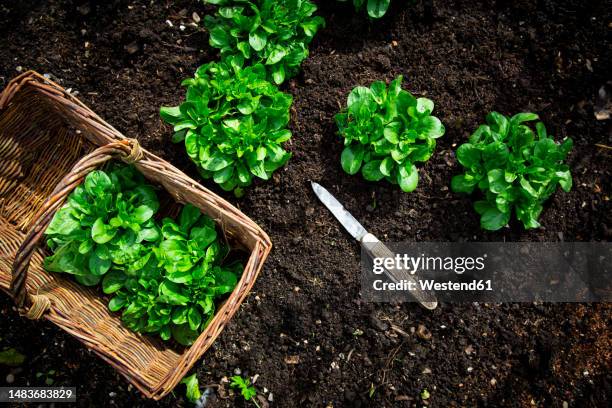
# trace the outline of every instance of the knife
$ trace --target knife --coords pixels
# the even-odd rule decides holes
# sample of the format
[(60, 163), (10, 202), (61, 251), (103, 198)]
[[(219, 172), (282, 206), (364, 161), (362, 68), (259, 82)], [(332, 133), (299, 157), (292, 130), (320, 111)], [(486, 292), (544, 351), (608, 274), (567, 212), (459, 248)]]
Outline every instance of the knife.
[[(311, 182), (312, 188), (317, 196), (349, 233), (354, 238), (358, 241), (372, 259), (377, 258), (395, 258), (396, 255), (374, 236), (365, 229), (342, 205), (338, 200), (334, 197), (323, 187), (315, 182)], [(425, 309), (434, 310), (437, 306), (437, 299), (433, 292), (420, 289), (417, 277), (405, 270), (385, 267), (384, 270), (385, 274), (395, 283), (402, 281), (414, 282), (414, 290), (409, 291), (413, 296)]]

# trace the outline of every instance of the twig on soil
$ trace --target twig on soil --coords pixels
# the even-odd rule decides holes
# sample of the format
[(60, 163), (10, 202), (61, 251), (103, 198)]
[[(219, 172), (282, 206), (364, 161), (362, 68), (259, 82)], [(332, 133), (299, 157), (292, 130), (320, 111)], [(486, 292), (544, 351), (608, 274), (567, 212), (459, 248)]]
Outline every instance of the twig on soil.
[(612, 147), (602, 144), (597, 143), (594, 145), (600, 148), (611, 150), (612, 150)]
[(383, 376), (380, 384), (381, 386), (385, 384), (386, 374), (386, 373), (392, 366), (395, 357), (405, 342), (403, 340), (398, 347), (392, 352), (390, 356), (387, 360), (383, 369)]

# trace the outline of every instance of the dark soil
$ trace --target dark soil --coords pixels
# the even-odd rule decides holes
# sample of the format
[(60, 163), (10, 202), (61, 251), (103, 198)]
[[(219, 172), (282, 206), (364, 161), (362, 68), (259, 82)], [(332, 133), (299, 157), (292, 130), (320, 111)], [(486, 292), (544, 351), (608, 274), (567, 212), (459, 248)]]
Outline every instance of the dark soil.
[[(331, 190), (364, 225), (383, 240), (392, 241), (609, 241), (612, 233), (610, 150), (595, 144), (612, 145), (610, 123), (594, 120), (593, 107), (598, 88), (612, 77), (611, 4), (605, 1), (435, 1), (434, 16), (425, 15), (420, 4), (410, 7), (397, 0), (384, 20), (372, 22), (336, 1), (319, 2), (328, 26), (317, 35), (301, 75), (284, 86), (294, 97), (291, 127), (295, 137), (287, 144), (294, 157), (269, 183), (257, 182), (241, 200), (222, 192), (212, 182), (203, 183), (241, 208), (270, 234), (275, 247), (255, 287), (235, 318), (197, 366), (200, 384), (221, 384), (211, 406), (243, 406), (239, 397), (230, 393), (226, 378), (238, 371), (258, 376), (256, 387), (270, 406), (555, 406), (607, 406), (612, 397), (611, 308), (608, 304), (446, 304), (429, 313), (414, 305), (369, 304), (359, 300), (359, 247), (312, 195), (308, 180), (316, 180)], [(212, 9), (196, 1), (163, 1), (0, 0), (0, 89), (21, 70), (36, 69), (76, 92), (87, 105), (128, 136), (138, 138), (143, 145), (196, 177), (195, 169), (180, 146), (170, 144), (171, 132), (158, 117), (159, 106), (179, 103), (184, 93), (178, 84), (200, 64), (216, 58), (203, 28), (191, 26), (193, 11), (202, 17)], [(453, 194), (448, 188), (450, 178), (460, 170), (453, 153), (492, 109), (509, 115), (523, 110), (539, 113), (553, 135), (574, 137), (575, 146), (570, 159), (575, 187), (570, 193), (557, 193), (548, 203), (540, 220), (544, 228), (525, 232), (516, 222), (494, 234), (481, 231), (469, 198)], [(418, 190), (410, 195), (387, 183), (372, 184), (343, 173), (339, 164), (341, 148), (333, 119), (353, 87), (404, 74), (405, 88), (417, 95), (426, 95), (436, 103), (435, 113), (448, 127), (431, 161), (422, 167)], [(17, 347), (28, 359), (14, 374), (16, 385), (42, 385), (48, 370), (56, 370), (53, 383), (78, 387), (80, 406), (186, 406), (183, 386), (158, 404), (144, 399), (109, 367), (69, 336), (46, 322), (30, 322), (19, 317), (5, 296), (1, 297), (0, 347)], [(419, 397), (424, 388), (432, 395), (426, 402)], [(418, 336), (421, 324), (432, 336)], [(0, 386), (10, 370), (1, 368)]]

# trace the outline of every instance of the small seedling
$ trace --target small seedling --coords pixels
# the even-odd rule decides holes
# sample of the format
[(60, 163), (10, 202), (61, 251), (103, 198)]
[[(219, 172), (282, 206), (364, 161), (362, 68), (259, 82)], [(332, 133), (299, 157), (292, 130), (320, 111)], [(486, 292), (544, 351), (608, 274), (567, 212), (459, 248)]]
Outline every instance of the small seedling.
[(544, 202), (557, 190), (557, 185), (567, 192), (572, 188), (572, 178), (569, 167), (564, 162), (573, 144), (572, 139), (565, 139), (561, 144), (557, 143), (549, 136), (543, 123), (538, 121), (535, 126), (536, 132), (525, 123), (537, 120), (538, 116), (532, 113), (519, 113), (509, 119), (495, 111), (487, 115), (487, 124), (480, 126), (469, 139), (469, 142), (462, 145), (457, 149), (456, 155), (459, 162), (465, 169), (465, 173), (453, 177), (451, 185), (454, 192), (471, 194), (476, 188), (483, 193), (484, 199), (474, 202), (474, 208), (481, 216), (481, 228), (488, 230), (497, 230), (509, 223), (513, 209), (517, 219), (521, 221), (526, 229), (539, 227), (538, 218), (543, 209)]
[[(379, 18), (383, 17), (386, 13), (388, 9), (390, 4), (390, 0), (351, 0), (356, 10), (361, 10), (365, 5), (367, 10), (368, 15), (372, 18)], [(338, 0), (344, 2), (349, 0)]]
[(186, 385), (186, 396), (188, 400), (194, 404), (198, 402), (201, 397), (201, 393), (199, 387), (199, 382), (196, 373), (184, 378), (180, 383)]
[(15, 349), (13, 348), (8, 348), (0, 352), (0, 364), (12, 367), (20, 366), (24, 362), (26, 357)]
[(251, 384), (249, 378), (244, 378), (240, 376), (232, 376), (231, 379), (230, 387), (239, 389), (244, 399), (251, 402), (258, 408), (259, 408), (259, 404), (257, 403), (255, 398), (257, 394), (255, 387)]
[(39, 379), (44, 378), (44, 383), (48, 386), (49, 386), (53, 385), (55, 381), (53, 377), (56, 373), (56, 371), (52, 369), (53, 370), (49, 370), (47, 373), (37, 372), (36, 374), (36, 378)]

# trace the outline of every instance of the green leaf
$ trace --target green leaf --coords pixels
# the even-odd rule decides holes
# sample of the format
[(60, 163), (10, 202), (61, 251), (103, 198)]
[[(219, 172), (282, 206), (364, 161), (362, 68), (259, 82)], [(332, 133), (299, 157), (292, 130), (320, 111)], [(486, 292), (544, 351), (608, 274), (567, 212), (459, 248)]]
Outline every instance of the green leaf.
[(367, 0), (367, 11), (369, 16), (373, 18), (381, 18), (386, 12), (390, 4), (390, 0)]
[(508, 133), (510, 126), (510, 124), (507, 118), (497, 112), (492, 112), (487, 115), (487, 122), (493, 131), (497, 133), (504, 139)]
[(483, 209), (481, 216), (481, 227), (487, 230), (495, 231), (507, 225), (510, 219), (510, 213), (504, 213), (500, 211), (495, 207), (490, 205)]
[(230, 46), (228, 33), (222, 27), (218, 26), (210, 30), (210, 45), (217, 48), (225, 48)]
[(406, 165), (400, 166), (398, 174), (397, 181), (402, 191), (407, 192), (411, 192), (415, 190), (418, 184), (418, 172), (417, 167), (408, 163)]
[(193, 240), (197, 242), (200, 248), (205, 248), (209, 245), (216, 240), (217, 236), (215, 229), (207, 226), (199, 228), (192, 228), (190, 236), (190, 240)]
[(485, 146), (482, 152), (482, 157), (486, 164), (485, 167), (491, 168), (494, 167), (505, 166), (507, 162), (509, 154), (508, 147), (504, 143), (500, 142), (494, 142)]
[(260, 179), (266, 180), (269, 178), (268, 174), (265, 169), (264, 161), (260, 161), (251, 166), (250, 167), (250, 172), (257, 177), (262, 178)]
[(113, 239), (116, 234), (117, 230), (105, 224), (102, 218), (98, 218), (94, 223), (92, 227), (91, 233), (91, 237), (93, 241), (99, 244), (104, 244), (108, 242)]
[(487, 174), (489, 185), (490, 191), (494, 193), (500, 193), (505, 190), (508, 186), (508, 184), (505, 180), (504, 175), (504, 171), (500, 169), (492, 169)]
[(187, 305), (190, 300), (188, 296), (183, 293), (179, 284), (166, 280), (165, 280), (160, 284), (159, 291), (160, 295), (162, 295), (165, 302), (174, 305)]
[(215, 268), (214, 272), (215, 280), (215, 285), (214, 287), (215, 295), (219, 296), (230, 292), (234, 289), (237, 283), (237, 276), (233, 272), (223, 269), (219, 268)]
[(386, 85), (384, 82), (380, 81), (375, 81), (370, 87), (371, 92), (374, 99), (377, 104), (381, 104), (386, 100), (387, 96), (387, 92)]
[(186, 385), (186, 396), (189, 401), (195, 403), (201, 398), (201, 394), (199, 388), (199, 383), (195, 373), (190, 376), (184, 378), (180, 383)]
[(462, 175), (457, 175), (452, 178), (451, 183), (451, 188), (454, 192), (459, 193), (468, 193), (468, 194), (472, 193), (475, 187), (478, 182), (478, 180), (465, 174), (460, 174)]
[(419, 116), (428, 116), (433, 112), (434, 106), (434, 102), (426, 98), (418, 98), (416, 102), (416, 111), (418, 112)]
[(189, 326), (193, 331), (197, 331), (200, 326), (202, 322), (202, 316), (198, 309), (197, 308), (193, 306), (189, 308), (188, 315), (188, 320)]
[(434, 139), (443, 136), (445, 132), (445, 129), (441, 122), (438, 118), (432, 116), (428, 116), (421, 119), (420, 124), (420, 129), (423, 134)]
[(94, 197), (102, 196), (103, 195), (112, 188), (112, 183), (110, 179), (106, 173), (100, 170), (94, 170), (87, 175), (85, 179), (84, 186), (87, 193)]
[(385, 139), (391, 143), (395, 144), (399, 143), (399, 132), (401, 128), (401, 123), (399, 122), (390, 122), (384, 129), (384, 135)]
[(457, 148), (456, 154), (458, 161), (465, 167), (470, 168), (474, 168), (480, 164), (481, 156), (480, 149), (469, 143), (465, 143)]
[(91, 251), (92, 251), (94, 244), (92, 240), (86, 239), (79, 245), (78, 252), (83, 255), (88, 253)]
[(137, 223), (142, 224), (149, 220), (155, 213), (156, 209), (150, 205), (146, 204), (140, 206), (135, 209), (132, 215), (133, 221)]
[(221, 153), (217, 152), (211, 158), (208, 162), (203, 165), (206, 170), (213, 171), (217, 171), (222, 169), (232, 164), (235, 161)]
[(180, 344), (185, 346), (189, 346), (193, 344), (193, 343), (197, 338), (199, 334), (195, 331), (191, 330), (188, 324), (184, 324), (180, 325), (173, 325), (171, 331), (172, 329), (172, 335), (175, 340)]
[(382, 161), (380, 165), (380, 172), (385, 176), (390, 177), (393, 170), (395, 166), (395, 162), (392, 157), (389, 156), (382, 160)]
[(255, 51), (259, 51), (263, 50), (267, 43), (267, 35), (265, 31), (261, 30), (257, 30), (249, 34), (249, 43), (251, 46)]
[(8, 348), (0, 352), (0, 364), (7, 366), (13, 367), (17, 367), (22, 365), (25, 361), (26, 357), (15, 349), (13, 348)]
[(105, 274), (110, 268), (112, 263), (110, 259), (101, 259), (94, 251), (89, 257), (89, 269), (93, 275), (97, 276), (101, 276)]
[(76, 231), (80, 230), (80, 225), (79, 221), (72, 216), (72, 212), (70, 208), (64, 207), (57, 211), (51, 222), (45, 232), (45, 234), (50, 235), (69, 235)]
[(268, 57), (266, 61), (266, 65), (273, 65), (279, 62), (287, 55), (287, 51), (283, 48), (279, 46), (276, 46), (272, 51)]
[(180, 110), (180, 106), (172, 107), (163, 107), (163, 105), (160, 109), (160, 115), (164, 121), (168, 123), (173, 125), (177, 123), (183, 119), (183, 116)]
[(234, 171), (235, 167), (233, 166), (229, 166), (221, 170), (214, 172), (213, 181), (214, 179), (215, 183), (222, 184), (226, 182), (231, 179), (234, 174)]
[(277, 64), (272, 67), (272, 77), (274, 81), (274, 83), (278, 85), (282, 84), (285, 80), (286, 76), (286, 73), (285, 68), (283, 64)]
[(199, 220), (202, 215), (200, 209), (191, 204), (187, 203), (189, 204), (184, 205), (180, 213), (179, 218), (179, 224), (182, 231), (186, 232)]
[(514, 127), (524, 122), (537, 120), (540, 117), (536, 114), (532, 113), (519, 113), (515, 115), (510, 119), (510, 125)]
[(559, 178), (559, 183), (561, 187), (565, 192), (569, 192), (571, 190), (572, 186), (572, 178), (571, 174), (569, 170), (564, 170), (566, 171), (559, 171), (555, 172), (555, 176)]
[(362, 169), (363, 178), (369, 181), (377, 181), (381, 180), (385, 176), (380, 170), (380, 166), (382, 162), (381, 160), (372, 160), (364, 165)]
[(357, 173), (361, 167), (364, 155), (364, 150), (362, 145), (358, 144), (358, 145), (347, 146), (343, 151), (341, 157), (341, 162), (343, 170), (349, 174), (353, 175)]
[(105, 294), (111, 294), (116, 292), (123, 287), (126, 280), (126, 276), (121, 272), (111, 272), (105, 275), (102, 281), (102, 287)]
[(370, 89), (365, 87), (357, 87), (352, 90), (348, 97), (347, 104), (350, 113), (358, 117), (366, 113), (368, 113), (374, 108), (375, 104), (374, 98)]
[(171, 318), (172, 322), (178, 325), (182, 324), (187, 322), (187, 316), (189, 308), (186, 306), (178, 306), (173, 309), (172, 316)]
[(127, 303), (127, 299), (123, 297), (119, 296), (114, 296), (110, 301), (108, 305), (109, 309), (110, 310), (114, 312), (118, 311), (119, 310)]
[(538, 193), (527, 179), (521, 176), (519, 182), (524, 192), (528, 194), (530, 196), (534, 198), (538, 198), (539, 194)]

